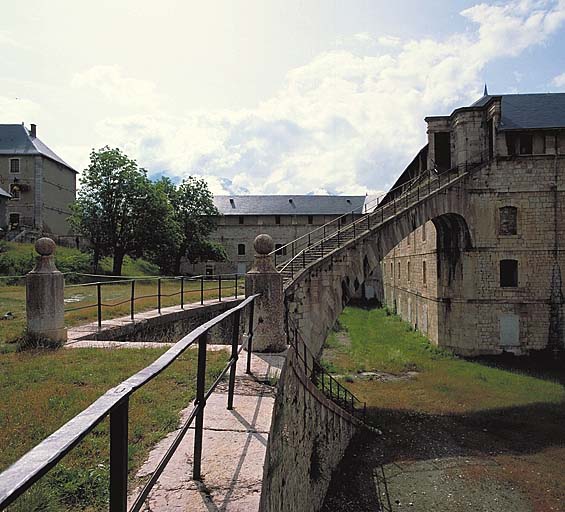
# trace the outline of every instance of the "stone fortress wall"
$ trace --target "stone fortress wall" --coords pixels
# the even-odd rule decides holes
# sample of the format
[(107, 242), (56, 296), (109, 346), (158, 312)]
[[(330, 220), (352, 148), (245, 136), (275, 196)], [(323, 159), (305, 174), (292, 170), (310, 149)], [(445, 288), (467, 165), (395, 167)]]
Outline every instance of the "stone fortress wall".
[[(452, 243), (453, 225), (438, 218), (419, 227), (385, 255), (381, 264), (382, 278), (377, 284), (382, 289), (380, 297), (386, 305), (440, 346), (448, 347), (463, 355), (494, 354), (506, 351), (522, 354), (547, 348), (563, 348), (565, 344), (563, 317), (565, 313), (562, 273), (565, 263), (565, 130), (532, 130), (508, 133), (494, 130), (492, 134), (492, 161), (469, 178), (464, 187), (468, 205), (461, 221), (470, 236), (466, 247)], [(454, 164), (459, 164), (486, 150), (489, 142), (488, 121), (490, 116), (496, 121), (500, 109), (495, 102), (489, 109), (455, 114), (448, 118), (428, 118), (430, 167), (434, 165), (434, 132), (448, 130), (451, 134), (451, 156)], [(528, 147), (521, 146), (524, 136)]]

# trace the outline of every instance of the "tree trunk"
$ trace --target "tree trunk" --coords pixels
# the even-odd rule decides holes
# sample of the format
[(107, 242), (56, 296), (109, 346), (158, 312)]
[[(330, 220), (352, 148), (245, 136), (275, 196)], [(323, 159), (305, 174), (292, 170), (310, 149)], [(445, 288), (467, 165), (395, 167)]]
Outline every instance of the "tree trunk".
[(98, 270), (100, 258), (100, 250), (98, 245), (94, 245), (93, 256), (93, 270), (94, 274), (98, 274)]
[(122, 269), (123, 261), (125, 254), (123, 250), (119, 249), (115, 249), (114, 253), (113, 264), (113, 275), (118, 276), (122, 275), (121, 274)]
[(173, 273), (173, 275), (180, 275), (180, 270), (181, 264), (182, 254), (180, 251), (175, 254)]

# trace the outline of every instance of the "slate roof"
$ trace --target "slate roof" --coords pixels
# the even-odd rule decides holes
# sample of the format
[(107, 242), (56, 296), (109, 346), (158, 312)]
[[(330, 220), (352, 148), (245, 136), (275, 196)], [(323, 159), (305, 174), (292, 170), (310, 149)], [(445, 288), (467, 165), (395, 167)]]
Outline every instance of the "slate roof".
[(77, 172), (67, 163), (55, 153), (37, 137), (33, 138), (25, 127), (19, 124), (0, 124), (0, 155), (42, 155), (50, 159), (63, 165), (75, 173)]
[(0, 187), (0, 197), (12, 198), (11, 197), (11, 195)]
[[(498, 129), (502, 130), (540, 129), (559, 128), (565, 128), (565, 93), (540, 93), (536, 94), (513, 94), (501, 95), (501, 121)], [(490, 95), (486, 95), (481, 98), (471, 105), (471, 107), (484, 107), (494, 96)]]
[(365, 196), (332, 196), (310, 195), (234, 195), (230, 196), (218, 195), (214, 197), (214, 203), (222, 215), (323, 215), (344, 214), (361, 207), (365, 201)]

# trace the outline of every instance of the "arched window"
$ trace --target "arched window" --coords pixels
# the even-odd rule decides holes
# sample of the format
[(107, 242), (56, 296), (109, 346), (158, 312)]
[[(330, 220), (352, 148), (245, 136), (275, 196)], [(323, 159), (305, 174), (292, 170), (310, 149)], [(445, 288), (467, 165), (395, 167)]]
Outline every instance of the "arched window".
[(504, 206), (499, 209), (499, 235), (517, 235), (517, 208), (512, 206)]
[(238, 255), (245, 255), (246, 250), (245, 245), (246, 244), (240, 243), (242, 244), (238, 244)]
[(518, 287), (518, 260), (505, 259), (500, 261), (500, 287)]

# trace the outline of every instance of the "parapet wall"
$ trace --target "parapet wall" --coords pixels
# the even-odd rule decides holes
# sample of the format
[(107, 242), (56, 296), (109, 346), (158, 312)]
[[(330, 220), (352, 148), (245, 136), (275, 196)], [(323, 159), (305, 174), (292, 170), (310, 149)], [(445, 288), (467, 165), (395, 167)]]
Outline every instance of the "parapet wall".
[(334, 470), (341, 460), (353, 436), (362, 423), (331, 401), (307, 378), (298, 362), (293, 348), (290, 348), (278, 385), (264, 468), (263, 483), (259, 512), (315, 512), (321, 508)]
[[(73, 341), (86, 340), (102, 340), (156, 342), (175, 342), (204, 323), (241, 303), (243, 299), (226, 298), (219, 302), (212, 302), (206, 301), (203, 305), (197, 304), (187, 304), (184, 310), (177, 307), (163, 309), (161, 315), (155, 311), (137, 314), (134, 323), (127, 318), (117, 319), (98, 331), (94, 324), (90, 332), (86, 327), (77, 329), (79, 335), (73, 336)], [(210, 330), (210, 343), (221, 344), (231, 344), (233, 321), (231, 317), (217, 326)], [(244, 326), (242, 321), (239, 327), (243, 330)], [(242, 318), (247, 318), (247, 314), (243, 314)]]

